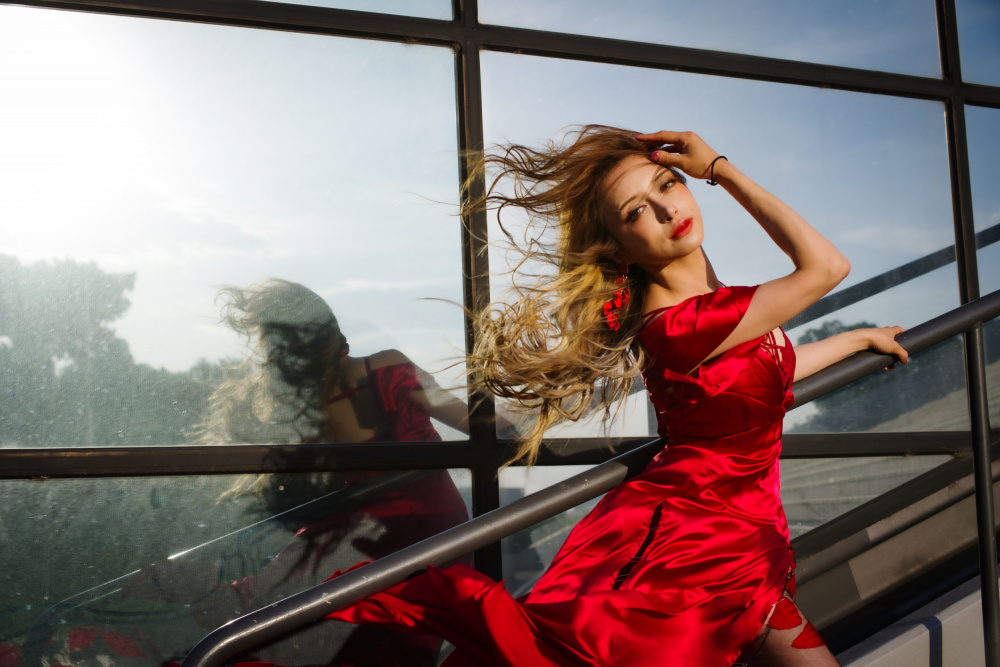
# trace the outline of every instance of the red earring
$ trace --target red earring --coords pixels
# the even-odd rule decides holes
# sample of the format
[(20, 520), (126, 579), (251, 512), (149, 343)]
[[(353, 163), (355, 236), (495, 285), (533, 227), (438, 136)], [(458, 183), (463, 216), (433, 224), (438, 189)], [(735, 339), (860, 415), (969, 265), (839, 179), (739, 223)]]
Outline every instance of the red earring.
[(619, 267), (619, 276), (615, 279), (616, 284), (620, 286), (615, 292), (613, 298), (604, 304), (603, 311), (608, 325), (611, 330), (616, 331), (620, 329), (620, 311), (629, 303), (630, 297), (630, 293), (629, 288), (625, 282), (628, 276), (628, 263), (622, 262)]

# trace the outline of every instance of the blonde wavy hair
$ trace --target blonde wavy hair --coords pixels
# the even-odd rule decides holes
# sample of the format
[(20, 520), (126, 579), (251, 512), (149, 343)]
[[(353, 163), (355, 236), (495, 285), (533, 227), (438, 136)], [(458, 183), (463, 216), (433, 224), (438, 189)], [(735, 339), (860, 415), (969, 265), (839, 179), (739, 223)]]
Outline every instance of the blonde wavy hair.
[[(537, 149), (515, 144), (502, 146), (476, 159), (465, 187), (464, 214), (496, 208), (500, 225), (509, 242), (523, 255), (513, 270), (515, 284), (512, 301), (492, 305), (476, 317), (477, 342), (470, 358), (471, 383), (511, 402), (519, 412), (534, 415), (512, 461), (522, 460), (528, 465), (535, 463), (546, 429), (564, 420), (577, 421), (598, 406), (603, 407), (605, 422), (620, 409), (646, 359), (635, 338), (642, 325), (642, 309), (648, 282), (641, 268), (630, 266), (626, 283), (632, 297), (622, 310), (619, 330), (610, 329), (602, 307), (621, 287), (616, 281), (620, 274), (617, 242), (608, 231), (604, 216), (605, 196), (601, 183), (624, 158), (650, 155), (650, 147), (634, 138), (635, 132), (603, 125), (588, 125), (575, 128), (560, 143), (550, 142)], [(503, 213), (508, 206), (523, 210), (528, 215), (528, 229), (519, 243), (504, 224)], [(481, 178), (486, 180), (485, 193), (478, 197), (469, 195)], [(529, 276), (529, 284), (516, 284), (517, 277)], [(542, 271), (527, 272), (526, 267), (541, 265)], [(679, 181), (686, 182), (682, 174), (674, 172)]]

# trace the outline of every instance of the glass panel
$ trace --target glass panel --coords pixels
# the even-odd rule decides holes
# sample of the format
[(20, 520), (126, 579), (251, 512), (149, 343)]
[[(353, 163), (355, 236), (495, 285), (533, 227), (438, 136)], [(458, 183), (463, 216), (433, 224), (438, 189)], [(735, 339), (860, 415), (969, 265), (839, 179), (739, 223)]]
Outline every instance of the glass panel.
[[(460, 439), (466, 412), (461, 392), (441, 392), (462, 384), (463, 316), (462, 297), (460, 220), (454, 215), (458, 181), (453, 51), (445, 48), (4, 6), (0, 8), (0, 146), (0, 218), (6, 222), (0, 265), (0, 370), (4, 378), (0, 402), (0, 446), (166, 445), (194, 441), (199, 424), (217, 415), (205, 402), (223, 380), (249, 368), (231, 369), (251, 351), (220, 319), (219, 287), (280, 278), (307, 286), (318, 310), (276, 314), (285, 325), (336, 312), (336, 327), (320, 329), (308, 347), (313, 404), (283, 405), (286, 410), (324, 411), (322, 399), (353, 390), (369, 354), (375, 367), (397, 366), (388, 388), (404, 391), (405, 405), (443, 419), (434, 426), (445, 438)], [(248, 427), (226, 436), (235, 441), (365, 440), (367, 436), (325, 433), (314, 423), (281, 436)], [(281, 401), (265, 392), (250, 402), (257, 427), (273, 418)], [(409, 427), (409, 435), (368, 432), (373, 439), (434, 439)], [(406, 364), (408, 359), (429, 373), (450, 366), (435, 382)], [(349, 395), (334, 411), (356, 402), (377, 400)], [(306, 386), (286, 377), (295, 392)]]
[(974, 218), (979, 250), (977, 254), (980, 283), (980, 293), (984, 295), (1000, 289), (1000, 192), (995, 185), (995, 157), (1000, 149), (1000, 109), (971, 106), (965, 106)]
[(984, 323), (983, 327), (985, 344), (986, 378), (989, 412), (990, 427), (995, 430), (1000, 428), (1000, 317)]
[[(633, 388), (635, 392), (627, 398), (622, 410), (616, 412), (612, 410), (612, 417), (605, 422), (603, 409), (596, 409), (586, 417), (576, 422), (564, 422), (547, 430), (547, 437), (555, 439), (566, 438), (594, 438), (592, 446), (581, 443), (574, 443), (573, 448), (557, 447), (556, 451), (564, 454), (587, 449), (607, 447), (606, 438), (656, 437), (656, 416), (642, 383), (637, 379)], [(523, 416), (514, 413), (501, 402), (498, 402), (498, 412), (513, 424), (522, 424)], [(505, 437), (509, 432), (502, 431), (502, 421), (498, 436)], [(522, 432), (526, 428), (521, 426)]]
[[(452, 3), (448, 0), (302, 0), (295, 0), (292, 4), (372, 12), (429, 18), (450, 20), (453, 16)], [(271, 1), (284, 3), (283, 0), (266, 0)]]
[[(847, 288), (954, 245), (954, 237), (943, 107), (935, 102), (699, 75), (485, 52), (483, 63), (486, 138), (491, 142), (511, 141), (532, 144), (560, 136), (570, 122), (597, 122), (640, 130), (693, 129), (748, 174), (790, 204), (842, 250), (852, 262), (852, 273), (838, 289)], [(721, 280), (728, 284), (758, 284), (790, 270), (790, 262), (725, 191), (697, 181), (690, 184), (706, 223), (705, 248)], [(955, 264), (947, 263), (913, 280), (789, 331), (794, 342), (807, 330), (829, 323), (914, 326), (959, 305)], [(895, 372), (906, 391), (921, 397), (926, 376), (907, 368)], [(955, 368), (962, 369), (960, 356), (954, 368), (941, 369), (930, 384), (944, 386)], [(511, 264), (501, 248), (489, 256), (494, 271)], [(654, 432), (637, 417), (630, 421), (628, 436)], [(524, 220), (505, 212), (505, 223), (517, 239)], [(803, 423), (810, 413), (808, 407), (790, 416), (789, 427)], [(949, 415), (950, 424), (967, 423), (967, 410)], [(739, 115), (732, 113), (732, 100), (739, 100)], [(491, 239), (501, 239), (494, 220)], [(502, 294), (499, 281), (493, 294)]]
[(940, 76), (935, 9), (933, 1), (891, 0), (874, 3), (857, 0), (835, 3), (819, 3), (778, 0), (733, 3), (727, 0), (703, 0), (699, 2), (604, 2), (600, 0), (557, 0), (541, 4), (528, 0), (481, 0), (480, 19), (486, 23), (731, 52), (932, 77)]
[(870, 500), (939, 465), (952, 459), (948, 456), (868, 457), (782, 460), (782, 500), (792, 537), (796, 537)]
[[(577, 522), (593, 509), (602, 496), (542, 521), (501, 541), (504, 584), (514, 597), (527, 593), (548, 566)], [(505, 506), (523, 497), (588, 470), (591, 466), (574, 465), (570, 466), (546, 467), (538, 466), (529, 469), (512, 465), (500, 471), (501, 505)]]
[(1000, 427), (1000, 317), (986, 322), (983, 325), (986, 371), (986, 384), (988, 407), (988, 416), (991, 429), (996, 430)]
[(956, 0), (962, 77), (964, 81), (993, 85), (1000, 85), (1000, 44), (996, 38), (1000, 33), (1000, 6), (994, 0)]
[[(396, 472), (321, 473), (268, 476), (257, 480), (224, 476), (172, 478), (5, 481), (0, 486), (4, 506), (0, 598), (0, 645), (23, 658), (20, 664), (110, 664), (126, 656), (148, 660), (137, 664), (163, 665), (180, 659), (209, 631), (234, 618), (323, 581), (334, 572), (385, 555), (468, 519), (469, 470)], [(432, 665), (439, 643), (346, 624), (322, 623), (303, 632), (254, 651), (253, 656), (283, 664), (323, 664), (348, 655), (354, 641), (407, 657), (428, 654), (425, 664)], [(389, 654), (381, 664), (396, 664)]]
[[(981, 294), (985, 295), (1000, 290), (1000, 194), (995, 186), (995, 156), (1000, 149), (1000, 110), (982, 107), (966, 106), (966, 117), (974, 219), (979, 248), (977, 255)], [(988, 391), (991, 425), (993, 429), (1000, 428), (1000, 324), (996, 319), (984, 325)]]
[[(874, 373), (788, 413), (785, 420), (785, 431), (789, 433), (945, 431), (961, 431), (970, 429), (970, 424), (962, 338), (957, 336), (911, 357), (906, 367), (898, 365), (893, 371)], [(796, 328), (789, 332), (790, 339), (799, 343), (812, 342), (843, 329), (861, 328), (871, 324), (883, 324), (886, 320), (876, 321), (870, 314), (883, 312), (880, 307), (904, 286), (841, 311), (833, 318)], [(933, 274), (911, 282), (913, 290), (933, 280)], [(855, 314), (868, 311), (869, 315)]]

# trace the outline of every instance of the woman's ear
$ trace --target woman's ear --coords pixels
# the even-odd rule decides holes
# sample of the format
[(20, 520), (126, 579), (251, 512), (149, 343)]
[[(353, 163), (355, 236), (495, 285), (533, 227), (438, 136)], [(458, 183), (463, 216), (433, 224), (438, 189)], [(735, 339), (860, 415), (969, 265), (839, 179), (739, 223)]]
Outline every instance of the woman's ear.
[(632, 260), (622, 251), (620, 249), (616, 249), (609, 257), (612, 262), (616, 264), (633, 264)]
[(627, 263), (631, 263), (631, 261), (621, 249), (616, 239), (609, 234), (606, 246), (606, 257), (615, 264)]

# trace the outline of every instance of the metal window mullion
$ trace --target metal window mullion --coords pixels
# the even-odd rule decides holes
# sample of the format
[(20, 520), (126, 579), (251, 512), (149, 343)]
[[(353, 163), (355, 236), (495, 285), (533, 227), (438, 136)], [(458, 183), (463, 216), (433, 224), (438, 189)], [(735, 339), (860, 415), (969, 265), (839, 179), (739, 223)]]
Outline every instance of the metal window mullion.
[[(479, 517), (500, 507), (500, 489), (498, 475), (498, 461), (492, 464), (477, 466), (472, 469), (472, 489), (473, 511), (474, 517)], [(475, 569), (500, 582), (503, 578), (503, 567), (501, 542), (497, 541), (486, 545), (474, 551)]]
[(451, 44), (460, 38), (460, 30), (454, 21), (397, 14), (302, 5), (284, 2), (213, 0), (132, 0), (128, 2), (75, 0), (0, 0), (0, 5), (16, 5), (120, 16), (193, 22), (215, 25), (281, 30), (305, 33), (439, 45)]
[[(456, 87), (459, 125), (459, 172), (463, 185), (470, 176), (468, 156), (483, 149), (484, 141), (481, 74), (478, 43), (473, 39), (466, 39), (457, 45), (457, 68)], [(487, 216), (483, 210), (463, 217), (462, 232), (463, 274), (466, 350), (470, 354), (476, 346), (475, 315), (487, 307), (490, 301), (489, 282), (489, 260), (487, 252)], [(479, 393), (472, 396), (472, 417), (470, 427), (470, 437), (474, 442), (496, 444), (493, 396)], [(463, 0), (455, 10), (462, 12), (456, 17), (469, 34), (474, 33), (477, 9), (475, 0)], [(484, 180), (481, 176), (469, 182), (469, 196), (476, 199), (484, 190)]]
[[(484, 142), (480, 56), (479, 45), (475, 38), (478, 21), (478, 0), (453, 0), (455, 22), (461, 27), (463, 39), (457, 46), (457, 69), (456, 88), (459, 124), (459, 172), (463, 184), (468, 183), (468, 195), (473, 198), (480, 196), (485, 186), (482, 176), (470, 181), (470, 155), (483, 150)], [(477, 517), (500, 507), (498, 467), (502, 459), (496, 433), (494, 397), (479, 390), (470, 394), (470, 438), (476, 445), (491, 452), (494, 458), (472, 468), (472, 493), (473, 515)], [(462, 234), (463, 256), (463, 278), (467, 353), (471, 353), (476, 347), (475, 317), (490, 303), (489, 282), (489, 264), (487, 250), (487, 218), (485, 212), (480, 211), (463, 217)], [(498, 581), (503, 578), (501, 545), (497, 541), (474, 551), (475, 568)]]
[[(147, 477), (173, 475), (251, 474), (283, 472), (378, 470), (404, 470), (488, 467), (503, 462), (515, 443), (503, 440), (495, 444), (473, 442), (321, 444), (261, 446), (247, 445), (82, 448), (34, 449), (0, 448), (0, 479), (119, 477)], [(964, 432), (789, 434), (785, 436), (783, 458), (803, 458), (859, 456), (946, 455), (962, 454), (971, 450), (971, 434)], [(648, 438), (573, 438), (550, 441), (542, 450), (537, 464), (543, 466), (594, 465), (604, 462), (617, 453), (629, 451), (647, 442)]]
[(965, 334), (966, 358), (970, 412), (972, 428), (974, 472), (976, 491), (975, 497), (979, 555), (985, 649), (988, 665), (1000, 665), (1000, 585), (998, 573), (995, 518), (989, 444), (990, 440), (983, 332), (981, 324), (976, 324), (974, 328)]
[[(188, 21), (438, 45), (452, 44), (472, 38), (481, 49), (671, 70), (925, 99), (944, 100), (955, 87), (940, 79), (726, 52), (512, 27), (462, 23), (461, 17), (474, 16), (475, 5), (465, 0), (452, 0), (459, 20), (450, 21), (341, 9), (303, 6), (276, 2), (235, 2), (231, 0), (177, 0), (173, 2), (134, 0), (126, 2), (83, 0), (22, 0), (16, 4), (130, 16)], [(970, 102), (1000, 108), (1000, 87), (977, 84), (960, 84), (961, 91)], [(0, 0), (0, 4), (15, 4), (9, 0)]]
[[(990, 436), (983, 333), (981, 321), (964, 334), (967, 386), (972, 436), (977, 527), (985, 656), (987, 665), (1000, 665), (1000, 584), (998, 580), (997, 551), (989, 441)], [(973, 213), (967, 131), (965, 119), (965, 100), (962, 94), (961, 62), (955, 0), (937, 0), (939, 36), (943, 76), (954, 88), (946, 109), (948, 144), (955, 218), (956, 256), (962, 305), (978, 298), (980, 289)]]

